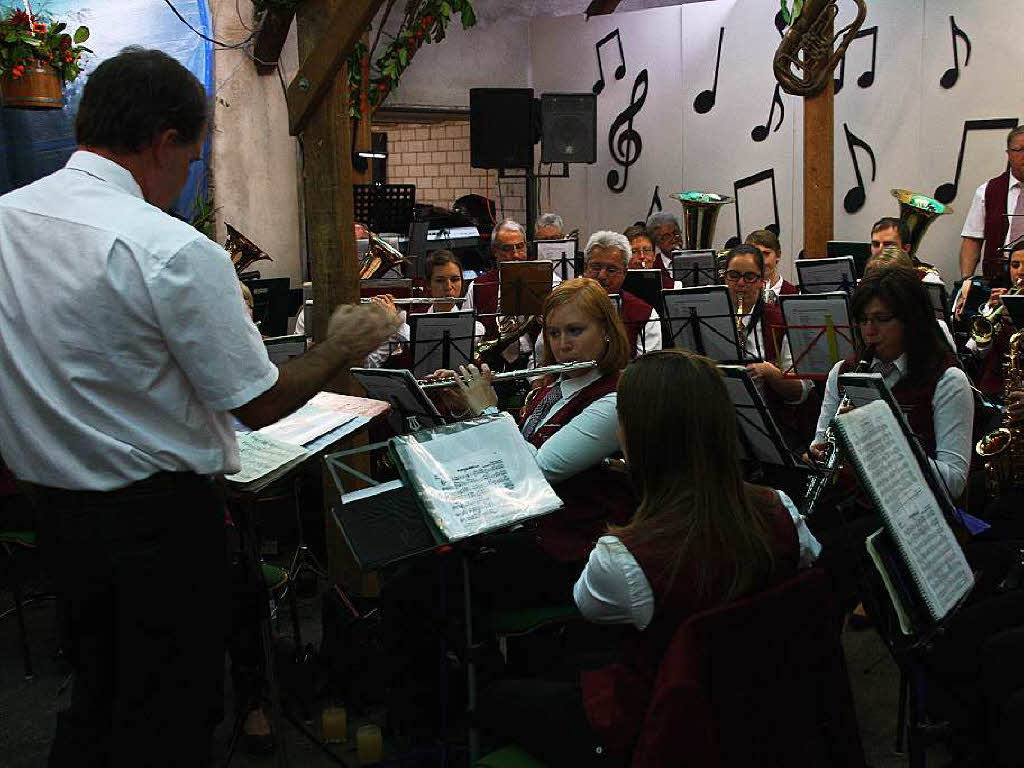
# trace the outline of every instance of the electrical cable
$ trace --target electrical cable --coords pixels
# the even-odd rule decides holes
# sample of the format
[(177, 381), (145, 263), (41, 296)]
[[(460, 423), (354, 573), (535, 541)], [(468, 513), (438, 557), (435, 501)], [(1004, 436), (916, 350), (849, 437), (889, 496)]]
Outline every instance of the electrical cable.
[(253, 39), (258, 30), (253, 30), (246, 39), (238, 43), (230, 44), (223, 43), (213, 38), (206, 36), (194, 27), (191, 24), (171, 2), (170, 0), (164, 0), (164, 2), (178, 18), (181, 22), (187, 26), (191, 31), (202, 39), (226, 50), (241, 49)]

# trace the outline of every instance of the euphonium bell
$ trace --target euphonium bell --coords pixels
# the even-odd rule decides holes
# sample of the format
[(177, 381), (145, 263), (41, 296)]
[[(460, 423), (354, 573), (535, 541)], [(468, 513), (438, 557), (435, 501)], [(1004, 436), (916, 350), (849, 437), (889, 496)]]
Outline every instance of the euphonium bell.
[(718, 215), (722, 206), (735, 202), (731, 196), (699, 191), (686, 191), (669, 195), (683, 205), (683, 225), (682, 230), (685, 250), (702, 250), (711, 249)]
[(905, 223), (910, 233), (909, 245), (911, 258), (915, 256), (919, 245), (931, 223), (939, 217), (953, 212), (952, 208), (929, 197), (903, 189), (892, 189), (891, 194), (899, 203), (899, 219)]
[(399, 251), (378, 235), (368, 231), (369, 249), (360, 264), (360, 279), (373, 279), (382, 277), (401, 263), (408, 263), (408, 259)]

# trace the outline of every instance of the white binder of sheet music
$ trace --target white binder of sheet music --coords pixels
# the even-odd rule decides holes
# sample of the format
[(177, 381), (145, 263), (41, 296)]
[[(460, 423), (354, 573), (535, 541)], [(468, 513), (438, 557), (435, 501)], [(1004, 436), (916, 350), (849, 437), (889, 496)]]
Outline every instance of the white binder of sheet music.
[(837, 417), (834, 422), (844, 446), (856, 466), (859, 477), (878, 509), (933, 619), (941, 620), (973, 586), (973, 575), (961, 549), (944, 517), (939, 504), (926, 481), (905, 437), (889, 406), (880, 399)]
[(413, 489), (441, 532), (452, 542), (553, 511), (561, 507), (562, 503), (542, 474), (530, 450), (511, 417), (502, 414), (446, 427), (393, 438), (393, 447)]

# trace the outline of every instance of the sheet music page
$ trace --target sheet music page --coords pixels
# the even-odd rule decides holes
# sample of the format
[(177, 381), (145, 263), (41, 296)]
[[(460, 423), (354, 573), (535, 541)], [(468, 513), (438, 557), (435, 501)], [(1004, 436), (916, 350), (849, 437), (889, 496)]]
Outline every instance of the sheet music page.
[(439, 529), (451, 542), (553, 511), (561, 507), (561, 502), (544, 477), (526, 443), (510, 416), (503, 414), (393, 438), (392, 445), (410, 484)]
[(766, 409), (759, 393), (747, 376), (745, 369), (735, 366), (721, 366), (727, 390), (735, 408), (738, 426), (745, 437), (756, 459), (768, 464), (789, 466), (772, 437), (777, 434), (777, 429)]
[(331, 392), (318, 392), (309, 402), (321, 407), (340, 413), (370, 419), (387, 412), (389, 408), (389, 403), (380, 400), (339, 394)]
[(810, 259), (799, 259), (795, 262), (801, 289), (805, 293), (813, 294), (839, 291), (852, 292), (856, 284), (855, 269), (852, 257), (840, 257), (836, 258)]
[[(732, 362), (738, 359), (737, 351), (735, 318), (728, 297), (728, 289), (723, 286), (712, 286), (704, 288), (684, 288), (663, 292), (666, 314), (676, 346), (697, 352), (720, 362)], [(699, 317), (698, 324), (703, 350), (698, 350), (693, 325), (690, 321), (690, 308), (695, 308)]]
[[(457, 369), (461, 365), (468, 365), (472, 360), (475, 324), (475, 314), (472, 310), (466, 311), (455, 310), (450, 312), (416, 314), (410, 316), (412, 354), (413, 358), (413, 374), (419, 377), (425, 376), (443, 368)], [(448, 364), (444, 366), (444, 331), (448, 332), (450, 346)]]
[(553, 241), (536, 241), (537, 260), (544, 260), (552, 262), (554, 274), (562, 281), (577, 277), (575, 259), (577, 244), (575, 240), (557, 240)]
[(844, 443), (857, 459), (859, 480), (871, 489), (879, 504), (888, 529), (904, 555), (908, 568), (916, 577), (924, 599), (934, 619), (941, 619), (973, 585), (973, 576), (961, 549), (943, 516), (942, 510), (925, 480), (904, 435), (888, 405), (880, 400), (836, 417)]
[(294, 412), (275, 423), (262, 428), (257, 433), (274, 440), (302, 447), (354, 418), (352, 414), (341, 412), (318, 405), (310, 401)]
[(300, 446), (276, 440), (258, 432), (251, 432), (237, 435), (240, 457), (241, 468), (239, 472), (225, 476), (228, 481), (238, 484), (246, 484), (262, 477), (277, 469), (299, 461), (310, 454)]
[[(850, 325), (847, 296), (841, 292), (818, 296), (782, 296), (780, 301), (789, 339), (795, 374), (802, 376), (826, 376), (837, 362), (854, 353), (853, 334)], [(828, 334), (829, 324), (834, 333)]]

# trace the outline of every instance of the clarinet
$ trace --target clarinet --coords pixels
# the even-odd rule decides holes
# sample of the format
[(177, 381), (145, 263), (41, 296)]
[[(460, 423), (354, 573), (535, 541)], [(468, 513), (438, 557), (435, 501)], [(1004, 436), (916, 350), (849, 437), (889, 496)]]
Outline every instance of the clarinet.
[[(823, 458), (817, 462), (817, 473), (812, 475), (808, 480), (802, 505), (801, 514), (808, 517), (813, 513), (820, 498), (824, 491), (834, 483), (841, 469), (840, 452), (831, 422), (825, 433), (824, 440), (825, 445)], [(857, 363), (855, 373), (864, 373), (870, 370), (874, 355), (873, 349), (869, 347), (865, 350), (864, 357)], [(848, 396), (844, 395), (839, 404), (833, 418), (838, 415), (851, 404)]]

